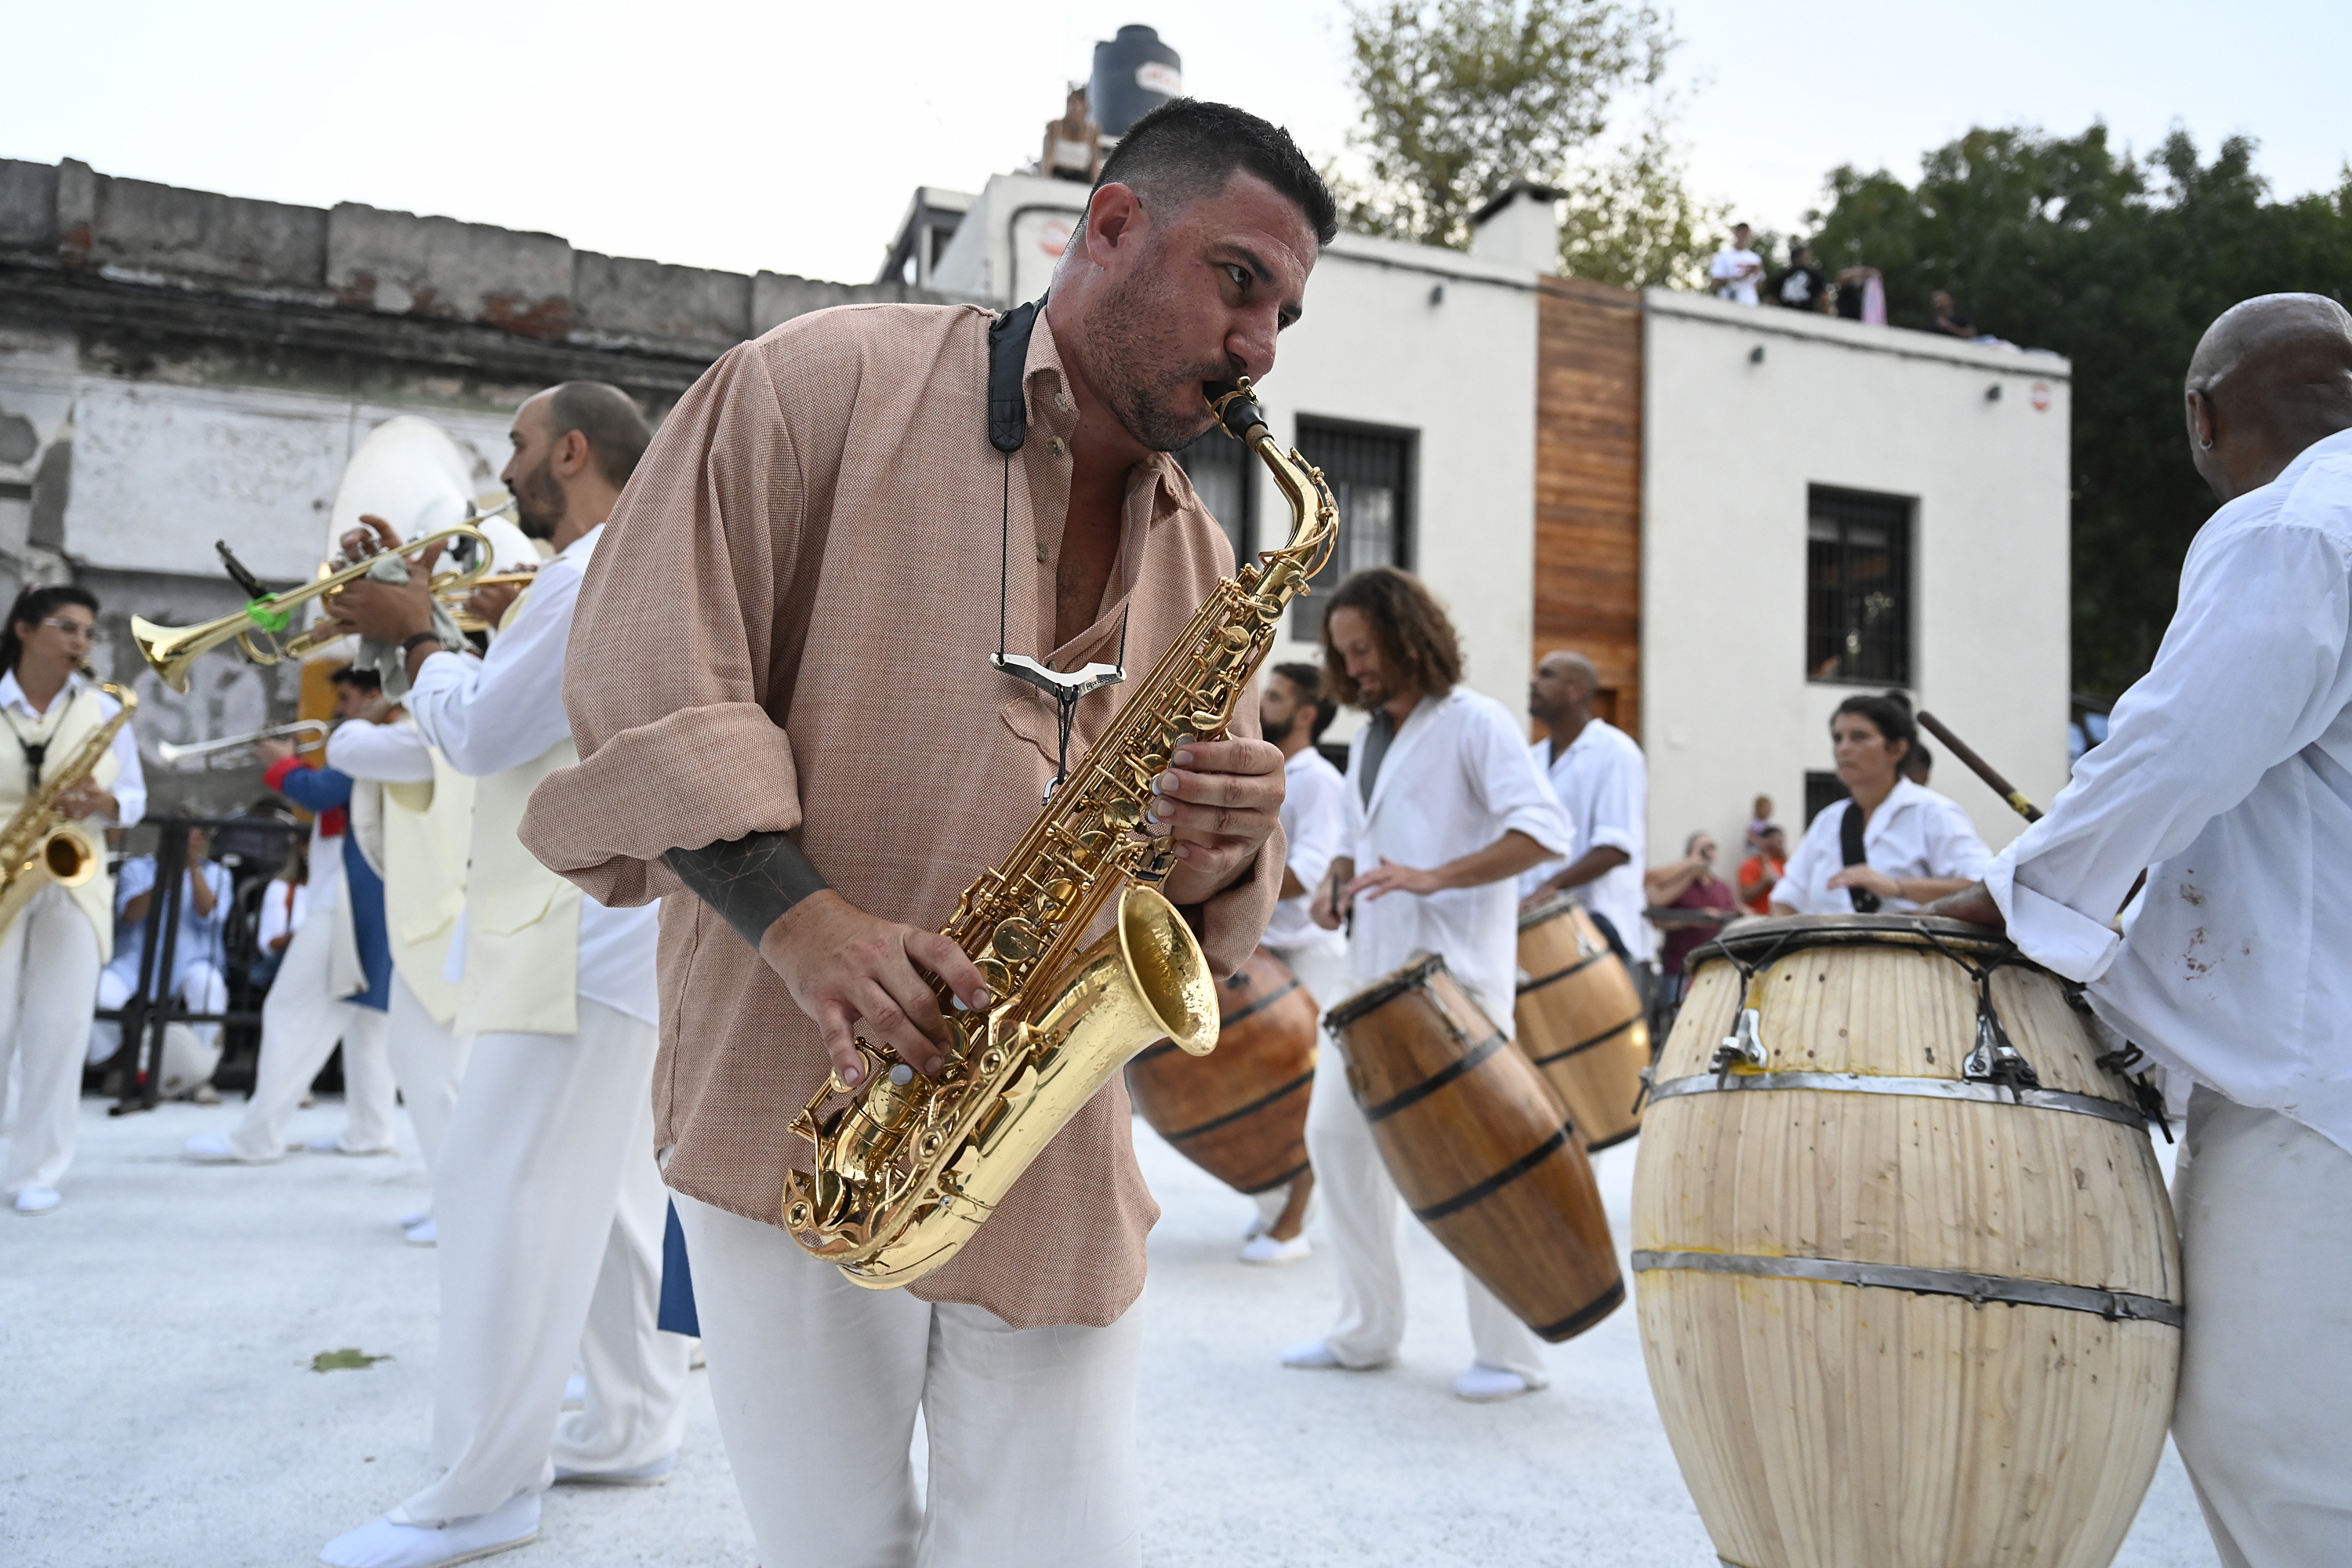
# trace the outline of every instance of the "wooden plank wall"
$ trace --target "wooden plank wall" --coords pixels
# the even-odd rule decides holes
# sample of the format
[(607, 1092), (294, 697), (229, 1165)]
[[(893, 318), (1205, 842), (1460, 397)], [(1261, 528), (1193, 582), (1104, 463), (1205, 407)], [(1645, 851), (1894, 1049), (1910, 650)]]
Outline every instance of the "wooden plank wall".
[(1545, 278), (1540, 286), (1536, 479), (1535, 656), (1569, 647), (1592, 659), (1601, 679), (1598, 713), (1641, 741), (1640, 624), (1642, 396), (1642, 310), (1638, 292), (1572, 279)]

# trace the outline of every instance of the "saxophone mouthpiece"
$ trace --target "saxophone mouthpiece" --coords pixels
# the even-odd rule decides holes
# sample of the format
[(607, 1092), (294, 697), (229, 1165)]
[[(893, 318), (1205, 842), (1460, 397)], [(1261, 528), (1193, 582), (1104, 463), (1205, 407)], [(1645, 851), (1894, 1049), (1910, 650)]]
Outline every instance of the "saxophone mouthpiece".
[(1251, 378), (1245, 375), (1234, 382), (1204, 384), (1204, 399), (1223, 427), (1234, 438), (1248, 442), (1250, 429), (1268, 424), (1265, 414), (1255, 398)]

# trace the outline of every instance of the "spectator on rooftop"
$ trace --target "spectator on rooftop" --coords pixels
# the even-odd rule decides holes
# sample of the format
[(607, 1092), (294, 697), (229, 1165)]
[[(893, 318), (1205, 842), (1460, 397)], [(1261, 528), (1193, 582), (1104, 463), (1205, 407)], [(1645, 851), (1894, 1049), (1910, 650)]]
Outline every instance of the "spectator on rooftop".
[(1858, 265), (1842, 268), (1836, 276), (1835, 311), (1840, 318), (1882, 327), (1886, 324), (1883, 275), (1876, 268)]
[(1729, 242), (1712, 258), (1709, 272), (1711, 287), (1717, 297), (1738, 304), (1755, 306), (1759, 303), (1758, 288), (1764, 270), (1762, 259), (1750, 247), (1752, 230), (1746, 222), (1734, 225)]
[(1959, 309), (1949, 290), (1937, 289), (1931, 296), (1931, 308), (1934, 313), (1934, 331), (1963, 340), (1973, 340), (1979, 335), (1972, 318)]
[(1772, 305), (1814, 313), (1826, 313), (1832, 304), (1828, 279), (1809, 245), (1800, 240), (1792, 245), (1790, 265), (1771, 274), (1765, 284), (1765, 297)]

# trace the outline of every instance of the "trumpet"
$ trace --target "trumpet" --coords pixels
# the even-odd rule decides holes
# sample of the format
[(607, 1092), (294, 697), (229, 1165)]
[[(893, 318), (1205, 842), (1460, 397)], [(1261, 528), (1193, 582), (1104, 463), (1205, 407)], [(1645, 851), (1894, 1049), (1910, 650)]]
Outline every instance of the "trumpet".
[[(381, 553), (324, 574), (313, 581), (278, 594), (267, 590), (222, 543), (217, 546), (231, 574), (251, 596), (244, 609), (208, 622), (176, 627), (160, 626), (135, 616), (131, 622), (131, 637), (151, 667), (173, 690), (185, 694), (194, 660), (204, 653), (235, 641), (252, 661), (266, 666), (305, 656), (342, 635), (317, 626), (289, 638), (294, 607), (331, 595), (365, 575), (383, 557)], [(467, 569), (435, 579), (436, 595), (469, 593), (488, 574), (492, 553), (491, 540), (476, 525), (509, 510), (501, 507), (397, 546), (397, 555), (407, 558), (435, 546), (467, 541), (473, 547), (474, 562)]]
[(249, 746), (265, 740), (308, 732), (310, 737), (297, 743), (299, 749), (309, 749), (323, 743), (331, 728), (320, 720), (303, 719), (268, 727), (256, 731), (193, 743), (159, 742), (156, 749), (159, 758), (166, 763), (176, 764), (180, 761)]

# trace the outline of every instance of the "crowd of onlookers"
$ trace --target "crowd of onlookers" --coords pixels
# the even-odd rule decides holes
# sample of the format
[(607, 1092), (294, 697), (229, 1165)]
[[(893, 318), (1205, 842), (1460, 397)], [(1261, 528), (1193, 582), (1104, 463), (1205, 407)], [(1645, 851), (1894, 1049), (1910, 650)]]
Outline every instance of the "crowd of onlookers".
[[(1833, 277), (1820, 264), (1810, 244), (1801, 237), (1790, 240), (1786, 264), (1776, 268), (1768, 260), (1769, 242), (1759, 251), (1751, 226), (1738, 222), (1709, 264), (1709, 288), (1717, 297), (1736, 304), (1783, 308), (1883, 326), (1888, 323), (1883, 275), (1877, 268), (1858, 265), (1841, 268)], [(1981, 332), (1948, 289), (1937, 289), (1930, 298), (1934, 332), (1972, 342), (1998, 342), (2001, 340)]]

